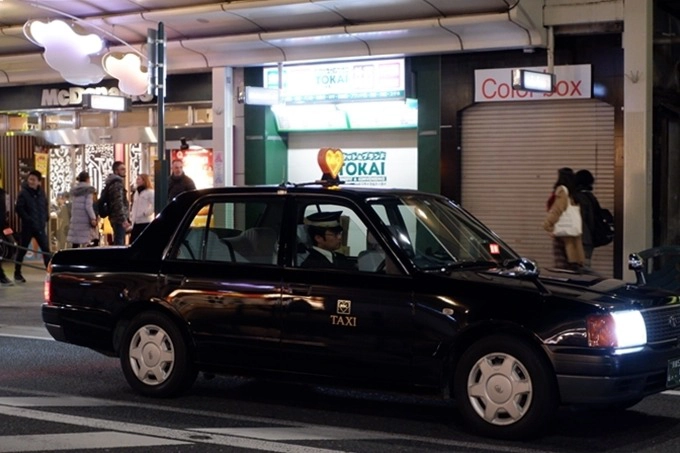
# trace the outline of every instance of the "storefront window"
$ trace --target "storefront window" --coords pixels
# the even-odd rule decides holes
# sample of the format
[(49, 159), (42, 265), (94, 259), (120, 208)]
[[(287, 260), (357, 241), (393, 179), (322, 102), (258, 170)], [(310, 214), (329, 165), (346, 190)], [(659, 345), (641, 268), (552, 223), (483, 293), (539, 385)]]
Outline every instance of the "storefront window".
[(45, 129), (71, 129), (75, 127), (74, 114), (76, 112), (68, 111), (67, 112), (53, 113), (47, 113), (44, 118), (45, 124)]
[(165, 124), (168, 126), (186, 126), (191, 124), (191, 118), (189, 112), (189, 108), (186, 106), (175, 106), (173, 107), (167, 107), (165, 113)]
[(80, 127), (110, 127), (111, 123), (111, 114), (108, 112), (80, 112)]
[(6, 130), (13, 131), (20, 131), (37, 130), (39, 127), (40, 118), (38, 114), (16, 113), (18, 114), (10, 114), (6, 116), (6, 121), (2, 121), (2, 123), (6, 124)]
[(202, 105), (200, 106), (196, 106), (193, 110), (193, 124), (212, 124), (212, 109), (210, 105), (206, 106)]
[(146, 107), (142, 108), (135, 108), (130, 112), (122, 112), (118, 114), (118, 122), (117, 120), (118, 127), (148, 127), (154, 122), (150, 120), (151, 109)]

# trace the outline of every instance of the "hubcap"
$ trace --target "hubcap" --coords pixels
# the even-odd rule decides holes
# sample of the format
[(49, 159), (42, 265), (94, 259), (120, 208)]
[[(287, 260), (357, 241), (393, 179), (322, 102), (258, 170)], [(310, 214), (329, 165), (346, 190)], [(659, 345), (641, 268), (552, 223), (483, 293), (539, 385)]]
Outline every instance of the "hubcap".
[(138, 329), (133, 336), (129, 348), (129, 359), (132, 370), (137, 378), (144, 383), (152, 386), (161, 384), (167, 380), (171, 374), (175, 363), (175, 353), (173, 344), (168, 334), (160, 327), (153, 325), (146, 325)]
[(531, 405), (533, 392), (531, 378), (525, 366), (513, 356), (503, 353), (490, 353), (479, 359), (472, 368), (468, 377), (468, 398), (475, 412), (486, 421), (495, 425), (509, 425), (517, 422), (525, 415)]

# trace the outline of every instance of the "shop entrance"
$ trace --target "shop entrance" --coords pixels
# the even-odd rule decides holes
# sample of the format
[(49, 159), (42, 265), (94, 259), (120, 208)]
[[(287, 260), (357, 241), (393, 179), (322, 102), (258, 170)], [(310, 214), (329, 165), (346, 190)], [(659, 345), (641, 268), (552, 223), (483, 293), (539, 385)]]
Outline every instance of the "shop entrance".
[[(614, 108), (598, 99), (553, 101), (484, 103), (470, 107), (463, 113), (462, 148), (462, 205), (495, 231), (519, 253), (536, 261), (542, 267), (552, 267), (553, 261), (551, 237), (541, 228), (546, 212), (546, 202), (553, 188), (559, 167), (570, 167), (575, 171), (586, 168), (595, 176), (594, 192), (602, 206), (617, 215), (614, 209), (615, 179)], [(613, 277), (614, 244), (609, 245), (594, 250), (592, 268), (602, 275)]]

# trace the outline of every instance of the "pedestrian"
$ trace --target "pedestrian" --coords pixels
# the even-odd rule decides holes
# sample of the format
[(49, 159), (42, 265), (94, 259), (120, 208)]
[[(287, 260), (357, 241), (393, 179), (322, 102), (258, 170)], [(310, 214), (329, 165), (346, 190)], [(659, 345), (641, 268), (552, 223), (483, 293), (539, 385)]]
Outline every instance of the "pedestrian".
[(180, 159), (176, 159), (172, 161), (171, 173), (168, 184), (168, 202), (181, 193), (190, 190), (195, 190), (196, 186), (193, 180), (183, 172), (183, 161)]
[(543, 224), (545, 230), (551, 233), (553, 244), (553, 251), (556, 268), (567, 269), (578, 271), (582, 271), (584, 265), (585, 259), (581, 235), (575, 236), (566, 236), (556, 237), (552, 233), (556, 224), (564, 211), (566, 211), (569, 205), (575, 205), (573, 198), (575, 191), (575, 177), (572, 169), (565, 167), (558, 170), (558, 178), (554, 185), (553, 190), (547, 204), (548, 211)]
[(77, 176), (77, 184), (70, 190), (71, 210), (71, 214), (68, 232), (66, 240), (74, 248), (89, 245), (92, 241), (98, 237), (97, 229), (98, 223), (97, 215), (94, 210), (94, 197), (96, 192), (93, 186), (90, 185), (90, 177), (88, 173), (84, 171)]
[(301, 268), (331, 268), (352, 269), (353, 267), (351, 263), (345, 255), (336, 251), (342, 246), (342, 240), (343, 228), (340, 222), (341, 211), (335, 212), (317, 212), (306, 217), (304, 222), (307, 226), (307, 231), (312, 242), (313, 247), (309, 250), (309, 254), (301, 264)]
[(586, 267), (591, 267), (592, 255), (594, 250), (593, 235), (595, 227), (595, 217), (593, 199), (591, 195), (593, 190), (594, 178), (590, 171), (583, 169), (575, 173), (575, 190), (574, 199), (580, 205), (583, 224), (583, 229), (582, 240), (585, 259), (584, 263)]
[(109, 219), (113, 232), (113, 245), (125, 245), (126, 235), (131, 228), (129, 208), (129, 203), (124, 179), (126, 170), (124, 163), (120, 161), (115, 161), (112, 167), (112, 173), (106, 178), (104, 192), (109, 208)]
[(154, 218), (154, 192), (152, 183), (148, 174), (142, 173), (136, 179), (136, 187), (133, 193), (133, 198), (131, 212), (132, 230), (130, 240), (132, 243)]
[(21, 271), (22, 263), (32, 239), (35, 239), (42, 254), (43, 261), (46, 268), (51, 257), (49, 243), (46, 231), (46, 227), (49, 217), (49, 210), (46, 195), (41, 185), (42, 175), (39, 170), (31, 170), (22, 185), (16, 201), (15, 211), (21, 220), (20, 240), (15, 265), (14, 280), (18, 283), (26, 283)]
[[(3, 230), (9, 226), (7, 223), (7, 215), (6, 194), (3, 188), (0, 185), (0, 229)], [(13, 285), (13, 283), (6, 275), (2, 267), (3, 256), (0, 252), (0, 285), (7, 286)], [(0, 237), (1, 238), (5, 237), (4, 231)], [(6, 246), (8, 249), (9, 245)]]

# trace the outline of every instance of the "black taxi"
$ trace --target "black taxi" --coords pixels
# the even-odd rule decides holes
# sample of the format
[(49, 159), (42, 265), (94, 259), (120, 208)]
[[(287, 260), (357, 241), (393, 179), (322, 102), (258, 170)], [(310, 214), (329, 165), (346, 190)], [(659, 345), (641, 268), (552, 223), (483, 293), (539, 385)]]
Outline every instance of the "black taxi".
[[(540, 433), (561, 405), (586, 405), (625, 409), (649, 395), (680, 385), (680, 301), (677, 295), (657, 289), (593, 275), (537, 268), (532, 262), (517, 255), (503, 240), (454, 202), (442, 196), (410, 190), (389, 190), (341, 186), (284, 184), (279, 186), (218, 188), (187, 192), (174, 199), (131, 246), (60, 250), (54, 255), (47, 273), (42, 318), (53, 338), (119, 357), (124, 376), (135, 390), (147, 396), (168, 397), (189, 389), (199, 372), (238, 374), (420, 392), (425, 390), (453, 399), (469, 428), (482, 435), (501, 438), (523, 438)], [(333, 241), (332, 251), (321, 247)]]

